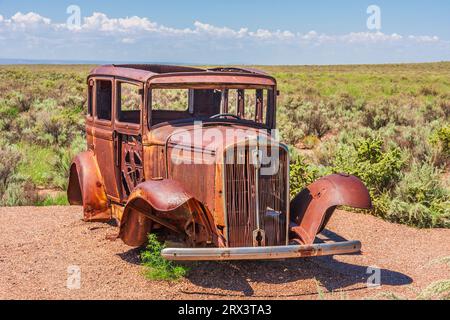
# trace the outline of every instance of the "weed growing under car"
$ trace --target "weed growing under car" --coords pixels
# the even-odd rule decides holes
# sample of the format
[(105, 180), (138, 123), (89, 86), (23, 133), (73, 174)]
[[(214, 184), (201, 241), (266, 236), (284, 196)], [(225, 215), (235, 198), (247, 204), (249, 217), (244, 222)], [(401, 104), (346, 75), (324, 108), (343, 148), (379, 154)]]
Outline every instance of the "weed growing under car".
[(164, 259), (161, 255), (161, 251), (166, 247), (160, 243), (155, 234), (148, 234), (148, 242), (145, 249), (141, 252), (140, 258), (141, 257), (142, 264), (145, 268), (145, 273), (146, 277), (152, 280), (167, 280), (172, 281), (177, 280), (187, 275), (189, 269), (184, 266), (178, 265), (171, 261)]

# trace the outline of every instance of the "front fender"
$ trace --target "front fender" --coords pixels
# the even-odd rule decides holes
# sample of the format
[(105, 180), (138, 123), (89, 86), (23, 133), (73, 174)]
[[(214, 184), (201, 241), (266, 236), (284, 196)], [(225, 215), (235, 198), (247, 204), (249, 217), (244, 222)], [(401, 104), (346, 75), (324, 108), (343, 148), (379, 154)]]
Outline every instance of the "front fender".
[(294, 225), (290, 228), (303, 244), (312, 244), (317, 234), (323, 230), (337, 206), (346, 206), (363, 209), (370, 209), (372, 205), (369, 193), (367, 189), (360, 179), (354, 176), (343, 174), (334, 174), (322, 178), (313, 183), (299, 193), (290, 203), (291, 221)]
[(221, 241), (219, 240), (217, 230), (215, 226), (213, 218), (209, 211), (184, 188), (179, 182), (168, 179), (163, 179), (159, 180), (151, 180), (143, 182), (136, 187), (131, 194), (125, 207), (120, 226), (120, 231), (119, 236), (127, 245), (134, 246), (139, 246), (145, 243), (147, 238), (147, 234), (152, 231), (152, 225), (156, 223), (186, 238), (190, 244), (195, 245), (199, 243), (206, 243), (210, 242), (220, 246)]
[(70, 169), (69, 181), (67, 193), (69, 203), (72, 205), (82, 205), (83, 207), (85, 221), (106, 221), (111, 219), (111, 212), (99, 168), (94, 153), (91, 151), (86, 151), (77, 155), (72, 162)]

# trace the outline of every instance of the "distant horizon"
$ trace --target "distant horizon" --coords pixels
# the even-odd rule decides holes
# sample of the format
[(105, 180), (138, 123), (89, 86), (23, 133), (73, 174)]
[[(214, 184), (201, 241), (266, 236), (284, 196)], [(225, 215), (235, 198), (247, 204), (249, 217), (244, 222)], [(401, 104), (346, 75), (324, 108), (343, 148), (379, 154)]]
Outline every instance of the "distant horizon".
[(53, 59), (26, 59), (4, 58), (0, 58), (0, 66), (17, 65), (100, 65), (123, 64), (150, 64), (173, 65), (200, 66), (216, 65), (229, 66), (233, 65), (248, 66), (326, 66), (338, 66), (367, 65), (371, 66), (384, 65), (399, 65), (422, 64), (450, 63), (450, 60), (441, 60), (421, 62), (397, 62), (375, 63), (351, 63), (323, 64), (268, 64), (229, 63), (216, 64), (206, 63), (173, 62), (157, 61), (118, 61), (96, 60), (87, 60)]

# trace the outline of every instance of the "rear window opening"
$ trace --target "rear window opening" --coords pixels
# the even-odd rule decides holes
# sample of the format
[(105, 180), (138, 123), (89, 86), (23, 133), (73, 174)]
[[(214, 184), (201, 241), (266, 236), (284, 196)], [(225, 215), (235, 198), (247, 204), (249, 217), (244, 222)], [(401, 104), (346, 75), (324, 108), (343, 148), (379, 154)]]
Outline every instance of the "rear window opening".
[(111, 121), (112, 109), (112, 82), (108, 80), (96, 80), (96, 114), (98, 119)]

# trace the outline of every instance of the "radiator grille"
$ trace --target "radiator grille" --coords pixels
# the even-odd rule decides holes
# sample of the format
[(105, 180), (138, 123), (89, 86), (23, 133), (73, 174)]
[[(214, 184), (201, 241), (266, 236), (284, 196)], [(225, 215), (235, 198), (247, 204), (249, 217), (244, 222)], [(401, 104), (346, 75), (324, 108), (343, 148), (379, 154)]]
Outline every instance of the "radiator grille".
[[(286, 245), (286, 223), (288, 183), (288, 155), (284, 148), (279, 147), (279, 170), (273, 175), (267, 175), (259, 174), (259, 197), (256, 196), (256, 175), (257, 169), (251, 160), (252, 156), (250, 147), (228, 150), (228, 159), (224, 167), (226, 203), (225, 207), (226, 209), (228, 229), (228, 243), (229, 247), (236, 247), (253, 246), (253, 231), (257, 229), (256, 206), (256, 199), (259, 199), (259, 206), (260, 228), (265, 231), (265, 245), (269, 246)], [(270, 156), (270, 147), (266, 151)], [(229, 158), (233, 158), (231, 163)]]

